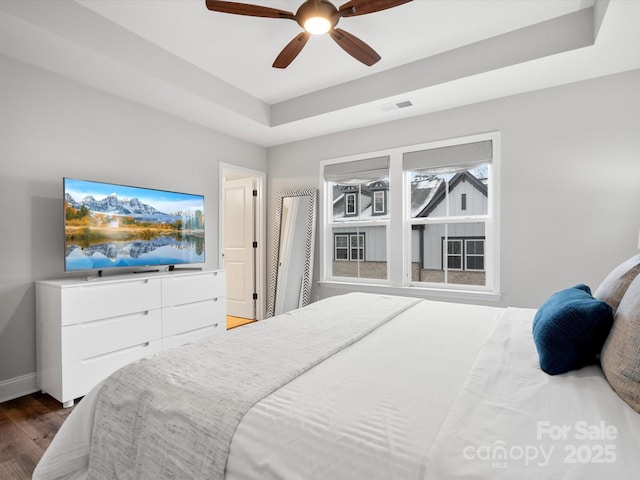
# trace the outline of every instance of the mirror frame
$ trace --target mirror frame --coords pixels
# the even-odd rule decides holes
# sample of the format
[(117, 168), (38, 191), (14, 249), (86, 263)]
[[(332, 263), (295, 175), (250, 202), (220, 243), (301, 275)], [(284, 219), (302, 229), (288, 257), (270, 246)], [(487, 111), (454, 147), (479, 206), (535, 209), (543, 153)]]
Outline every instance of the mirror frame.
[(307, 212), (307, 217), (305, 247), (305, 255), (303, 277), (303, 282), (301, 292), (300, 305), (304, 306), (309, 303), (311, 288), (315, 237), (316, 219), (316, 211), (317, 189), (313, 188), (293, 190), (287, 190), (279, 193), (276, 202), (276, 209), (272, 265), (269, 282), (267, 317), (274, 316), (276, 302), (279, 259), (279, 254), (281, 243), (281, 227), (283, 199), (289, 197), (298, 197), (309, 196), (309, 204)]

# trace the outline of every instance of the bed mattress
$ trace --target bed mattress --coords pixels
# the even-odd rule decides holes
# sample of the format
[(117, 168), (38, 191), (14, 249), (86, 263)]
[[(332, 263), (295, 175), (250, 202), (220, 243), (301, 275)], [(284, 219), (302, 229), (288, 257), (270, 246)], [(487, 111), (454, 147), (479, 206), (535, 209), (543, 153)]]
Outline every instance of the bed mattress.
[[(634, 478), (640, 469), (640, 458), (635, 451), (640, 441), (640, 417), (613, 392), (597, 365), (554, 377), (541, 372), (531, 334), (531, 323), (536, 310), (465, 305), (422, 300), (359, 340), (289, 382), (254, 405), (243, 417), (233, 436), (226, 465), (227, 480), (276, 479), (399, 479), (594, 478)], [(95, 408), (100, 387), (83, 399), (68, 418), (36, 469), (34, 479), (86, 479)], [(348, 302), (354, 298), (346, 294), (340, 301)]]

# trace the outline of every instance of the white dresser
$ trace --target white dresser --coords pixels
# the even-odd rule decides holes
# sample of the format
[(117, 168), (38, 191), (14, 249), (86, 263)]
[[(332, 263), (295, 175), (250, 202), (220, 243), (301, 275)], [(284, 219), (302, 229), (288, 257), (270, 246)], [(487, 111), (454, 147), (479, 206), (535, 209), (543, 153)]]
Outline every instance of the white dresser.
[(114, 371), (130, 362), (165, 349), (195, 341), (210, 335), (226, 332), (226, 276), (224, 271), (179, 271), (107, 276), (90, 280), (74, 278), (36, 282), (36, 307), (37, 379), (38, 387), (58, 400), (66, 407), (73, 405), (74, 399), (83, 396), (94, 386)]

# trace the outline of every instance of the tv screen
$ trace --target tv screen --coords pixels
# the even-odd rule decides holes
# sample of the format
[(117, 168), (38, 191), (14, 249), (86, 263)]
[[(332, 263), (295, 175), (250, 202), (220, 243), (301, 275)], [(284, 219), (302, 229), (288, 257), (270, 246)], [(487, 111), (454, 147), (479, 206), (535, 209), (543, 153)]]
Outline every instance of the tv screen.
[(65, 271), (103, 270), (111, 268), (156, 266), (205, 263), (204, 213), (204, 196), (198, 195), (68, 178), (64, 178)]

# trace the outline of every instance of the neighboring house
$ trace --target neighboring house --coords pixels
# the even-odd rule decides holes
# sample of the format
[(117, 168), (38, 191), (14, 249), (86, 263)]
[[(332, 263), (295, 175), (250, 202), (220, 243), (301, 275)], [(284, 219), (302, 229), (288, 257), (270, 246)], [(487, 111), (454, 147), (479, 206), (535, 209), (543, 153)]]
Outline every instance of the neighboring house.
[(358, 185), (342, 184), (336, 184), (333, 188), (334, 193), (333, 210), (333, 217), (334, 221), (339, 221), (351, 218), (356, 218), (360, 220), (370, 219), (388, 215), (388, 197), (389, 183), (385, 180), (378, 180)]
[[(484, 222), (462, 222), (454, 223), (427, 225), (414, 225), (412, 229), (412, 261), (415, 270), (412, 274), (412, 278), (417, 281), (443, 281), (440, 273), (445, 269), (454, 272), (467, 272), (458, 275), (458, 281), (449, 283), (484, 284), (484, 271), (485, 239)], [(467, 170), (455, 174), (447, 181), (440, 177), (433, 177), (416, 181), (412, 186), (412, 199), (411, 210), (412, 218), (465, 217), (487, 214), (488, 208), (488, 193), (486, 179), (476, 177)]]
[[(356, 220), (360, 222), (373, 221), (377, 219), (388, 218), (388, 197), (389, 185), (387, 180), (377, 180), (369, 183), (357, 185), (341, 184), (334, 185), (333, 218), (334, 222), (343, 222), (347, 224)], [(334, 261), (353, 261), (386, 262), (386, 242), (385, 227), (377, 226), (356, 226), (337, 227), (333, 228), (334, 238)]]
[[(388, 219), (388, 181), (377, 181), (357, 185), (337, 184), (333, 187), (333, 200), (334, 275), (376, 278), (386, 278), (386, 226), (371, 225), (377, 219)], [(455, 223), (428, 225), (415, 225), (412, 229), (412, 278), (416, 281), (442, 281), (444, 269), (454, 272), (467, 272), (459, 281), (470, 284), (484, 284), (484, 264), (485, 240), (484, 223)], [(487, 214), (488, 196), (486, 179), (478, 178), (468, 171), (463, 171), (450, 176), (416, 175), (411, 184), (411, 218), (462, 217)], [(359, 262), (357, 273), (354, 268), (347, 265), (339, 265), (340, 262)]]

